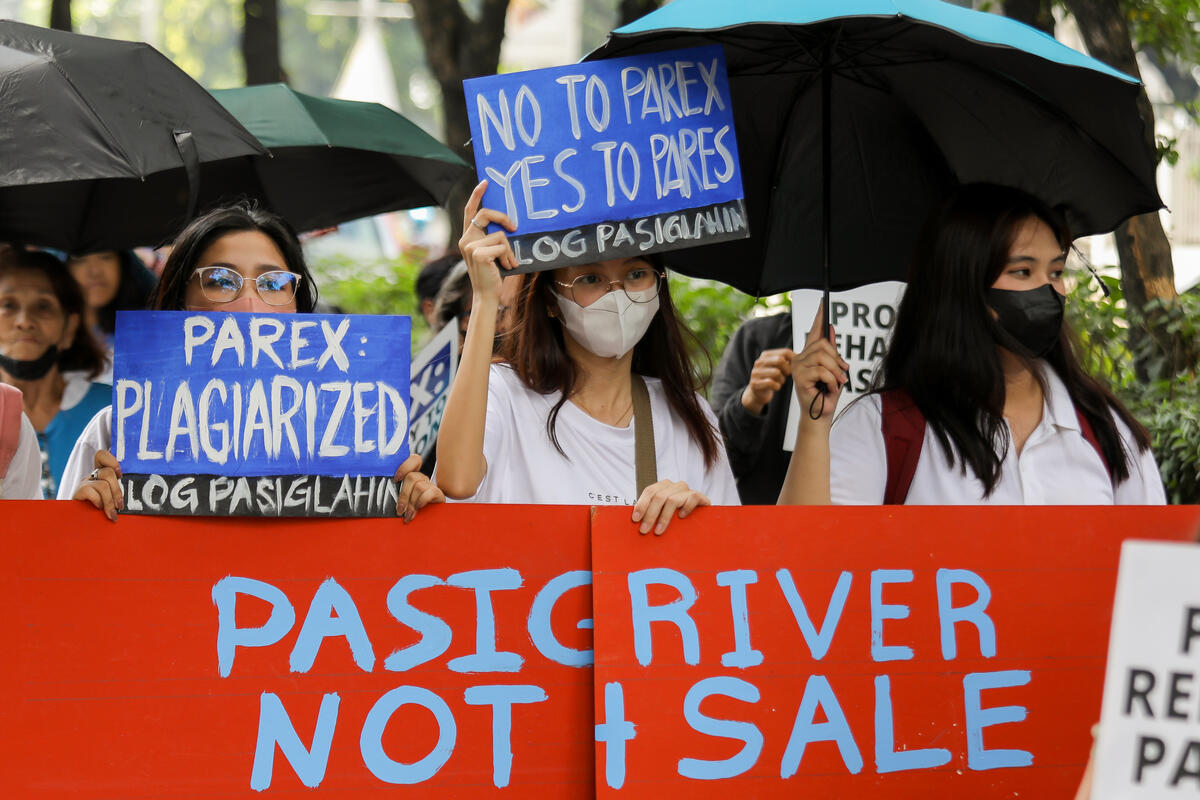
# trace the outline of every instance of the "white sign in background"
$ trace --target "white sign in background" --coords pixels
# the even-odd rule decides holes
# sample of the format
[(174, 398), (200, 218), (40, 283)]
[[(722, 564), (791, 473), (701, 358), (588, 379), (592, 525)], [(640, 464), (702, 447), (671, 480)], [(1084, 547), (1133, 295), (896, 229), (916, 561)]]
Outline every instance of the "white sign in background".
[[(839, 400), (837, 412), (845, 408), (847, 404), (868, 391), (874, 371), (886, 349), (898, 305), (906, 284), (898, 280), (864, 285), (848, 291), (831, 293), (831, 317), (836, 333), (839, 353), (850, 364), (850, 379)], [(792, 293), (794, 351), (798, 354), (804, 349), (807, 335), (819, 310), (823, 295), (820, 290), (797, 290)], [(794, 448), (800, 410), (799, 404), (793, 391), (784, 442), (784, 449), (790, 451)]]
[(1149, 800), (1200, 797), (1200, 545), (1126, 540), (1122, 548), (1110, 639), (1100, 727), (1095, 754), (1092, 800)]

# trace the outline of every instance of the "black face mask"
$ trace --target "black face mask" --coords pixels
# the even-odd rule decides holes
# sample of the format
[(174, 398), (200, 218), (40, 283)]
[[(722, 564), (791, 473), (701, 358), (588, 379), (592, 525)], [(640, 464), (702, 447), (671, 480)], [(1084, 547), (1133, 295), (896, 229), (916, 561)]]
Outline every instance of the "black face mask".
[(39, 379), (45, 376), (58, 361), (59, 351), (56, 345), (51, 345), (42, 355), (35, 359), (29, 360), (17, 360), (0, 354), (0, 369), (7, 373), (15, 380), (30, 381)]
[(1049, 283), (1037, 289), (1018, 291), (991, 288), (987, 290), (987, 303), (998, 315), (999, 335), (997, 339), (999, 344), (1017, 354), (1035, 358), (1042, 358), (1051, 351), (1057, 341), (1063, 324), (1064, 308), (1064, 298)]

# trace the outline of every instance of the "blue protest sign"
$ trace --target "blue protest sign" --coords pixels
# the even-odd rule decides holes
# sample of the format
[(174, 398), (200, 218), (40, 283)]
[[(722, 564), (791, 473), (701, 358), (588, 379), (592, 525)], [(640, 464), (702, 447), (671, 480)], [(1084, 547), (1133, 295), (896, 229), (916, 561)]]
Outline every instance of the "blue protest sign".
[(477, 173), (489, 182), (483, 206), (506, 212), (518, 227), (509, 237), (523, 272), (748, 237), (738, 154), (722, 47), (709, 46), (466, 80), (464, 84)]
[[(111, 447), (125, 475), (143, 478), (130, 492), (137, 497), (155, 497), (155, 486), (169, 502), (143, 503), (156, 513), (233, 513), (276, 515), (337, 514), (355, 516), (387, 511), (387, 496), (396, 497), (391, 477), (408, 453), (410, 319), (392, 316), (151, 311), (118, 313), (116, 329)], [(186, 493), (201, 493), (200, 502), (187, 502)]]
[(413, 360), (410, 387), (412, 400), (410, 410), (409, 440), (411, 452), (420, 454), (427, 464), (434, 446), (457, 365), (459, 329), (457, 324), (448, 324), (441, 329)]

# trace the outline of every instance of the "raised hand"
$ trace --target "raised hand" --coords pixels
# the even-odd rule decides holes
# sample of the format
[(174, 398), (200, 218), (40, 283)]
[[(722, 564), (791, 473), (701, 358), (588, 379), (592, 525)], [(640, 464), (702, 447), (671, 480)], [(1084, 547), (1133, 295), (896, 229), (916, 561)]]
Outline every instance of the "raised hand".
[[(819, 310), (806, 337), (806, 345), (802, 352), (793, 358), (791, 364), (791, 373), (795, 390), (803, 412), (801, 419), (802, 426), (809, 421), (821, 421), (827, 428), (831, 423), (842, 389), (848, 380), (849, 365), (838, 354), (831, 340), (834, 334), (832, 326), (828, 328), (828, 336), (823, 336), (823, 310)], [(817, 387), (822, 382), (827, 390), (823, 395)]]
[(473, 291), (476, 295), (490, 300), (499, 296), (501, 282), (500, 267), (507, 270), (516, 268), (518, 263), (504, 231), (487, 232), (488, 223), (496, 223), (511, 232), (517, 228), (507, 215), (495, 210), (481, 207), (483, 195), (488, 185), (486, 179), (477, 185), (468, 200), (464, 209), (463, 232), (459, 240), (459, 248), (467, 265)]
[(782, 388), (791, 371), (791, 364), (795, 353), (789, 348), (767, 349), (759, 355), (752, 368), (749, 382), (742, 394), (741, 403), (746, 410), (753, 414), (761, 414), (763, 409), (771, 402), (776, 392)]

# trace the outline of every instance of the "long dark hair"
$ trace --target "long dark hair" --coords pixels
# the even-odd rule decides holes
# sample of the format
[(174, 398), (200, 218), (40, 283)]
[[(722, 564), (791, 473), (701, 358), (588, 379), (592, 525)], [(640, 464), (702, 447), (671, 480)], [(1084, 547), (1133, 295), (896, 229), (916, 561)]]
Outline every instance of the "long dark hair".
[(216, 208), (205, 213), (191, 222), (177, 237), (149, 306), (158, 310), (180, 310), (184, 308), (187, 285), (194, 270), (201, 265), (198, 261), (203, 252), (214, 242), (225, 235), (245, 231), (257, 231), (270, 238), (283, 256), (287, 269), (302, 276), (296, 295), (297, 311), (304, 313), (312, 312), (316, 306), (317, 294), (315, 283), (305, 263), (299, 241), (293, 229), (285, 220), (250, 203), (242, 202)]
[(78, 320), (74, 339), (70, 347), (59, 353), (57, 364), (60, 371), (83, 370), (89, 378), (94, 378), (103, 371), (107, 360), (104, 348), (98, 343), (84, 321), (85, 300), (81, 289), (61, 260), (49, 252), (14, 249), (0, 259), (0, 273), (17, 270), (22, 270), (39, 273), (48, 280), (63, 312), (64, 320), (71, 315), (76, 315)]
[[(575, 388), (578, 377), (577, 368), (567, 353), (561, 323), (549, 315), (557, 306), (551, 271), (524, 274), (509, 331), (500, 338), (498, 360), (509, 363), (526, 386), (541, 394), (562, 393), (546, 420), (547, 431), (556, 449), (566, 457), (555, 433), (557, 416)], [(640, 375), (660, 378), (671, 410), (680, 417), (692, 438), (700, 446), (707, 468), (715, 463), (720, 453), (717, 435), (704, 412), (697, 394), (703, 384), (688, 352), (684, 337), (696, 338), (681, 323), (674, 309), (667, 283), (663, 277), (659, 297), (659, 308), (646, 333), (633, 349), (632, 371)], [(661, 264), (651, 261), (661, 273)]]
[[(907, 288), (899, 306), (891, 341), (873, 385), (874, 391), (903, 388), (917, 404), (951, 464), (959, 457), (962, 474), (969, 467), (990, 495), (999, 480), (1002, 460), (1010, 443), (1004, 421), (1005, 379), (997, 343), (998, 326), (986, 303), (986, 292), (1001, 274), (1021, 225), (1032, 218), (1047, 223), (1065, 252), (1071, 245), (1071, 234), (1062, 216), (1037, 198), (1013, 188), (984, 184), (965, 185), (934, 214), (918, 242)], [(1116, 484), (1129, 478), (1131, 457), (1124, 448), (1114, 415), (1128, 426), (1140, 451), (1150, 447), (1149, 434), (1106, 387), (1083, 372), (1075, 355), (1072, 330), (1064, 323), (1054, 347), (1045, 359), (1065, 385), (1074, 404), (1091, 425)], [(1042, 380), (1033, 359), (1027, 359), (1032, 374)]]
[(149, 270), (133, 250), (115, 251), (119, 264), (119, 280), (117, 292), (109, 303), (95, 310), (98, 328), (110, 337), (115, 331), (116, 311), (121, 310), (139, 310), (145, 307), (154, 290), (157, 279), (153, 272)]

